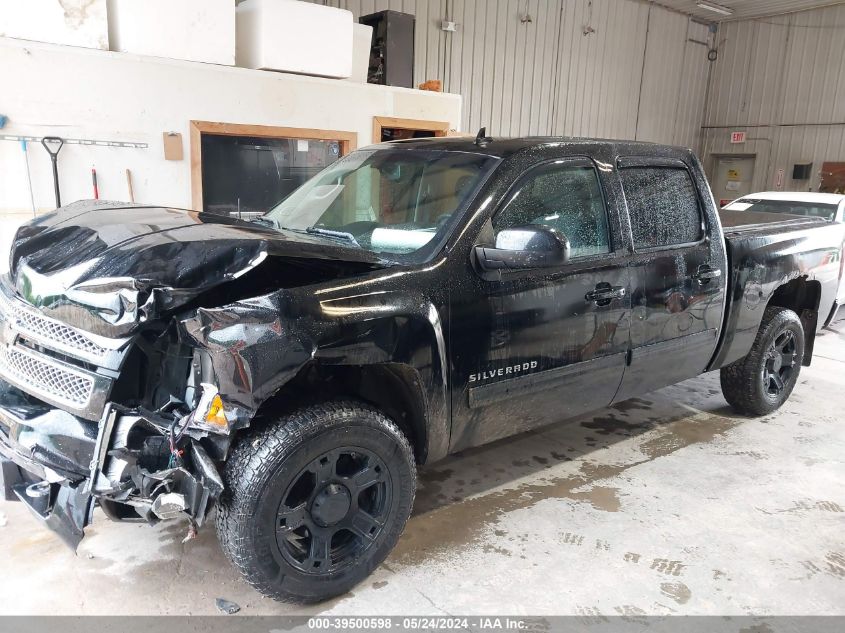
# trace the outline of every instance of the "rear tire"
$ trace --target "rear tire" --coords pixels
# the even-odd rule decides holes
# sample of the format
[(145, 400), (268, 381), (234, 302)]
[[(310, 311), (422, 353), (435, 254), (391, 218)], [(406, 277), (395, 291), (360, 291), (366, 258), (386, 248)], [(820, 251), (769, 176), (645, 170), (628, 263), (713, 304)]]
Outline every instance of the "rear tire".
[(741, 414), (762, 416), (777, 410), (789, 397), (798, 379), (803, 360), (805, 341), (803, 326), (795, 312), (786, 308), (768, 307), (765, 312), (756, 338), (747, 356), (721, 369), (720, 380), (723, 394), (728, 403)]
[(223, 551), (250, 584), (267, 597), (288, 602), (313, 603), (345, 593), (369, 575), (392, 551), (410, 515), (416, 488), (416, 470), (413, 452), (405, 436), (392, 421), (373, 408), (350, 400), (307, 406), (241, 438), (223, 469), (225, 488), (217, 512), (217, 532)]

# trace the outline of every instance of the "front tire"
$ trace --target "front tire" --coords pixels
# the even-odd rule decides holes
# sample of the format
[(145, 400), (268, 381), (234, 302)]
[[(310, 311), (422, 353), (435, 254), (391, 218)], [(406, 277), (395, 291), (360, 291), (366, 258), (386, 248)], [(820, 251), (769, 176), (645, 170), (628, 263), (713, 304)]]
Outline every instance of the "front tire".
[(761, 416), (777, 410), (789, 397), (797, 382), (805, 351), (805, 337), (802, 324), (796, 313), (789, 309), (778, 307), (768, 307), (765, 312), (756, 338), (747, 356), (721, 369), (720, 380), (723, 394), (729, 404), (738, 412), (743, 414)]
[(268, 597), (288, 602), (308, 603), (321, 601), (345, 593), (368, 576), (393, 549), (410, 515), (416, 488), (416, 471), (413, 452), (405, 436), (392, 421), (373, 408), (350, 400), (308, 406), (240, 439), (224, 469), (225, 490), (217, 511), (217, 532), (223, 551), (253, 587)]

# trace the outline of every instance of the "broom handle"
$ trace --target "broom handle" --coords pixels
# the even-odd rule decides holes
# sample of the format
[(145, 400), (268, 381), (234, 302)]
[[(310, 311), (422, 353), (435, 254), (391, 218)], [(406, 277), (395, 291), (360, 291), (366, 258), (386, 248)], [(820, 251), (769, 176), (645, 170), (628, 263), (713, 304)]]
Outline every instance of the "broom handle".
[(129, 169), (125, 169), (126, 177), (129, 195), (129, 201), (134, 203), (135, 201), (131, 175), (131, 171)]

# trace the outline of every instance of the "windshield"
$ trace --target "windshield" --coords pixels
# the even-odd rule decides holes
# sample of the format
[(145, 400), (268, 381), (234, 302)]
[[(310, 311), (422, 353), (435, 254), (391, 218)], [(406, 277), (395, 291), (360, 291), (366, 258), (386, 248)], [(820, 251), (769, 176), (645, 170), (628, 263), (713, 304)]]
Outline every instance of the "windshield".
[(498, 159), (484, 155), (459, 152), (374, 148), (352, 152), (305, 183), (267, 213), (261, 220), (270, 220), (278, 228), (303, 231), (386, 255), (390, 260), (413, 254), (412, 259), (424, 259), (432, 255)]
[(749, 198), (742, 198), (726, 206), (725, 210), (738, 211), (745, 211), (786, 214), (800, 216), (806, 216), (823, 218), (829, 221), (834, 221), (837, 209), (837, 205), (814, 202), (782, 200), (772, 200)]

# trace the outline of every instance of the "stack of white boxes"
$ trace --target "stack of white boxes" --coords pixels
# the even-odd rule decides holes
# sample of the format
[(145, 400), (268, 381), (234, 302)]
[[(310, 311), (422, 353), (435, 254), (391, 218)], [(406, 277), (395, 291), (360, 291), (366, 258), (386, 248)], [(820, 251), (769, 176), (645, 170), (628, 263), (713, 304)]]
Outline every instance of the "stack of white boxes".
[(350, 11), (297, 0), (246, 0), (237, 5), (234, 0), (67, 0), (61, 3), (51, 0), (7, 0), (11, 5), (0, 25), (0, 36), (9, 37), (175, 59), (344, 79), (366, 83), (372, 28), (355, 23)]
[(348, 78), (352, 74), (353, 20), (351, 12), (326, 6), (293, 0), (246, 0), (237, 6), (237, 64), (243, 67), (270, 70), (337, 78)]
[(176, 59), (228, 65), (235, 65), (235, 6), (232, 0), (108, 0), (109, 43), (110, 50)]

